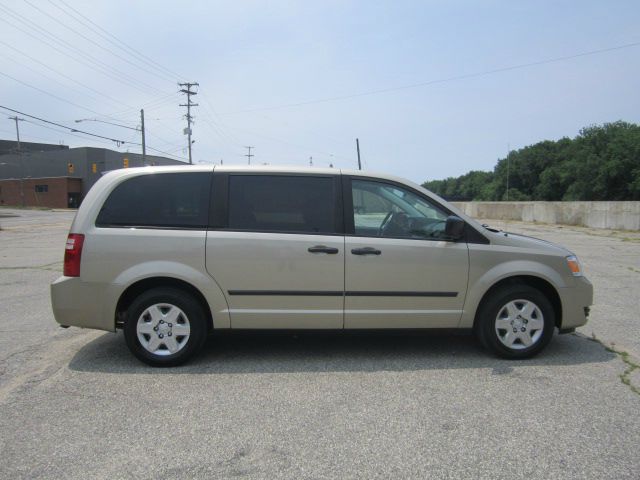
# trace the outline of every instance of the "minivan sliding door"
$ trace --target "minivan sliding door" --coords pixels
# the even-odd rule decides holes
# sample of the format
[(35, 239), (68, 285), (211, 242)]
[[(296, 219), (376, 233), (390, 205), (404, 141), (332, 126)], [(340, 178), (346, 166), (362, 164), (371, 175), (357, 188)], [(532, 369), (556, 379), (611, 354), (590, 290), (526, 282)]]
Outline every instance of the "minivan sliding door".
[(253, 173), (230, 173), (215, 173), (212, 211), (215, 217), (207, 234), (206, 261), (207, 271), (223, 289), (227, 298), (232, 329), (343, 329), (344, 257), (344, 244), (341, 193), (339, 176)]

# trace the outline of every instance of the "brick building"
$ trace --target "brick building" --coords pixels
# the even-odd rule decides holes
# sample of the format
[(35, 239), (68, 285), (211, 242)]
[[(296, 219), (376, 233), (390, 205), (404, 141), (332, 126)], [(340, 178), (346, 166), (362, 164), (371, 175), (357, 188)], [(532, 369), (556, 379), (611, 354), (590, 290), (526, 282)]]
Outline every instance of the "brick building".
[(179, 165), (185, 163), (164, 157), (147, 155), (144, 163), (141, 154), (119, 152), (107, 149), (90, 147), (70, 148), (66, 146), (24, 142), (20, 142), (20, 154), (17, 153), (17, 145), (15, 141), (0, 140), (0, 205), (27, 206), (39, 206), (57, 208), (77, 208), (88, 191), (104, 172), (121, 168), (136, 167), (148, 165)]
[[(0, 180), (0, 206), (9, 205), (43, 206), (53, 208), (77, 208), (80, 204), (82, 193), (82, 179), (70, 177), (45, 177), (41, 178), (15, 179)], [(24, 203), (22, 199), (24, 193)]]

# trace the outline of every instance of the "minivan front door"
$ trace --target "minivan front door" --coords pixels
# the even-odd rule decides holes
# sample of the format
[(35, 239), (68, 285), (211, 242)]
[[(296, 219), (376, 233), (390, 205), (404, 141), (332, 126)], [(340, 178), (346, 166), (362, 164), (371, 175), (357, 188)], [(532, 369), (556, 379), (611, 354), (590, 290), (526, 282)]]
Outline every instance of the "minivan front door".
[(212, 210), (218, 217), (207, 233), (206, 261), (207, 271), (223, 289), (227, 298), (232, 329), (343, 329), (344, 260), (345, 256), (339, 176), (279, 174), (217, 174), (214, 181)]
[(457, 328), (461, 316), (466, 293), (469, 264), (467, 243), (449, 241), (444, 238), (444, 228), (448, 214), (439, 206), (397, 184), (354, 177), (345, 179), (347, 234), (345, 245), (345, 328)]

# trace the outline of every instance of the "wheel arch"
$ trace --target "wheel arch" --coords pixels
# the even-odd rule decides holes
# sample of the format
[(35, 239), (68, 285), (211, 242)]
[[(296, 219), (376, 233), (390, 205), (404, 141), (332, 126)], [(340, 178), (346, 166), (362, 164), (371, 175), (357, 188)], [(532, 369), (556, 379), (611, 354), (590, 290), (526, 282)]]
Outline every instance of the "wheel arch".
[(206, 299), (200, 290), (186, 281), (171, 277), (155, 277), (145, 278), (133, 283), (124, 290), (120, 296), (117, 303), (115, 315), (115, 322), (116, 328), (122, 328), (124, 323), (124, 318), (127, 310), (136, 297), (148, 290), (160, 287), (170, 287), (178, 289), (190, 294), (196, 299), (203, 309), (208, 318), (207, 327), (210, 332), (213, 328), (213, 313)]
[(477, 306), (474, 316), (473, 326), (475, 330), (478, 320), (478, 316), (483, 306), (493, 294), (504, 287), (518, 285), (526, 285), (534, 288), (544, 294), (551, 304), (554, 310), (555, 322), (556, 327), (561, 328), (562, 322), (562, 305), (560, 297), (555, 287), (548, 281), (542, 278), (531, 275), (516, 275), (511, 277), (503, 278), (495, 283), (485, 292)]

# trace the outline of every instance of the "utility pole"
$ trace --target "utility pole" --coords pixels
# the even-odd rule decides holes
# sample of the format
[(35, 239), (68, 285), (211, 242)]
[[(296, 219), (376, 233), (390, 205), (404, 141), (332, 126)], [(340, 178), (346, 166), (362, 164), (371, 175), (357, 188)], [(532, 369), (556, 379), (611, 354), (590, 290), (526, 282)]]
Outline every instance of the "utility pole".
[(146, 162), (146, 149), (145, 132), (144, 113), (144, 109), (140, 109), (141, 119), (141, 125), (142, 147), (142, 160), (144, 166)]
[(244, 147), (248, 149), (248, 153), (243, 156), (246, 156), (248, 159), (248, 164), (251, 165), (251, 158), (255, 156), (256, 155), (251, 154), (251, 149), (256, 147), (250, 146), (246, 146)]
[(196, 82), (191, 83), (187, 82), (185, 83), (179, 83), (178, 85), (184, 88), (179, 91), (187, 95), (187, 104), (180, 104), (180, 106), (187, 106), (187, 112), (186, 117), (188, 126), (185, 133), (187, 133), (188, 137), (188, 142), (189, 164), (192, 164), (192, 143), (191, 139), (192, 131), (191, 126), (193, 119), (190, 113), (191, 108), (199, 105), (191, 102), (191, 95), (197, 95), (197, 92), (190, 90), (194, 87), (198, 87), (200, 85)]
[(357, 153), (358, 161), (358, 170), (362, 170), (361, 163), (360, 153), (359, 140), (357, 137), (356, 140)]
[(19, 159), (20, 169), (20, 190), (21, 202), (23, 207), (26, 205), (24, 191), (24, 168), (23, 159), (20, 142), (19, 129), (19, 121), (24, 121), (24, 119), (17, 116), (9, 117), (9, 119), (14, 120), (16, 127), (17, 147), (16, 151)]
[(24, 121), (24, 119), (17, 116), (13, 116), (8, 118), (15, 121), (16, 128), (17, 144), (17, 151), (20, 151), (21, 147), (20, 145), (19, 126), (19, 121)]

